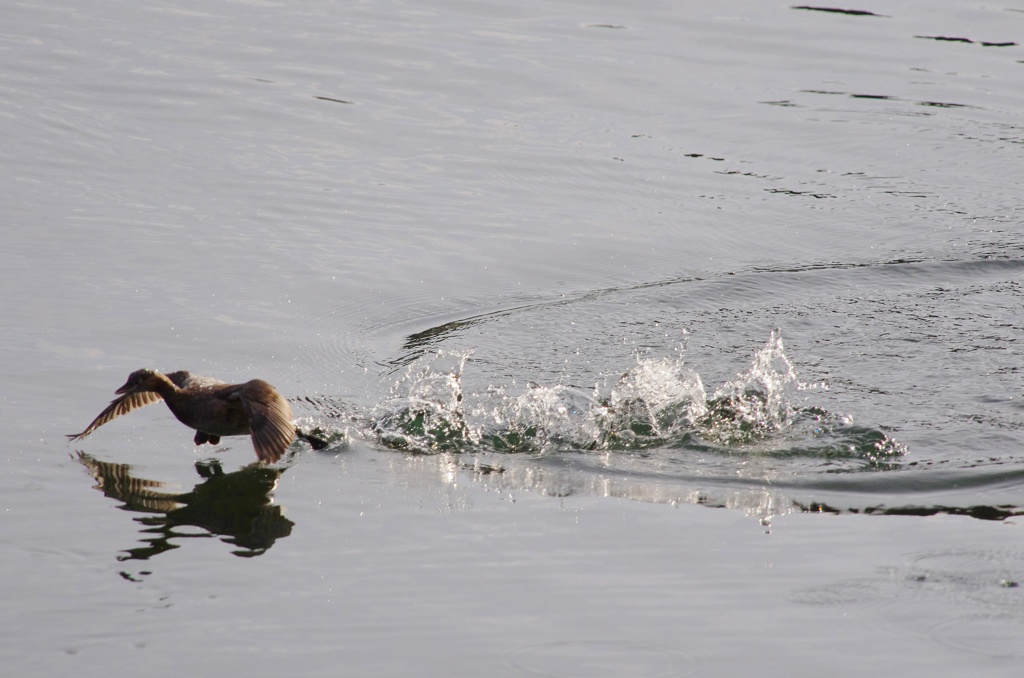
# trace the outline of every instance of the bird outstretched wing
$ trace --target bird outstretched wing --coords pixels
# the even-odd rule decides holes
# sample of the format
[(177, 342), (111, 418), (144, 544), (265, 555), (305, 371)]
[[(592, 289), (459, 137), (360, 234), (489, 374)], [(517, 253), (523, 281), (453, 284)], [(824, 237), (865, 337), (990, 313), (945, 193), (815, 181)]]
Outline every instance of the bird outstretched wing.
[(66, 435), (71, 440), (81, 440), (98, 428), (119, 416), (126, 414), (134, 410), (161, 400), (162, 398), (158, 393), (150, 391), (127, 393), (116, 398), (80, 433)]
[[(161, 400), (162, 398), (158, 393), (151, 391), (139, 391), (126, 393), (114, 399), (89, 425), (86, 429), (79, 433), (66, 435), (70, 440), (77, 441), (86, 437), (99, 427), (118, 417), (134, 410)], [(192, 383), (204, 383), (218, 384), (223, 382), (195, 376), (186, 371), (177, 371), (165, 375), (181, 389)]]

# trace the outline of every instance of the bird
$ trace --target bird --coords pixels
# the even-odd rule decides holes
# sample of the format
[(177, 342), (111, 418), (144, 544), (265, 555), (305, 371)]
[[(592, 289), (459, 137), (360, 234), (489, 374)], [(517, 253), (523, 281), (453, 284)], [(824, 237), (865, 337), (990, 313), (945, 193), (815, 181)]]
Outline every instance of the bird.
[(140, 369), (131, 373), (125, 383), (114, 392), (118, 395), (82, 432), (66, 436), (71, 440), (81, 440), (101, 426), (122, 415), (163, 399), (177, 420), (196, 431), (194, 441), (196, 445), (219, 443), (222, 436), (250, 434), (257, 457), (262, 462), (273, 463), (279, 460), (297, 436), (310, 439), (294, 426), (290, 406), (272, 385), (258, 378), (239, 384), (229, 384), (216, 379), (192, 374), (186, 371), (177, 371), (164, 374), (152, 369)]

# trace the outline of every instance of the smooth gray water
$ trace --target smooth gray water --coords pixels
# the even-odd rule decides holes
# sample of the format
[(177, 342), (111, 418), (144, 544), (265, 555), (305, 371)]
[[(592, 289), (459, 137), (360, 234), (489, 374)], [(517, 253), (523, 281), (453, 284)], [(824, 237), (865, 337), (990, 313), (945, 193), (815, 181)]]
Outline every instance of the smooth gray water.
[[(4, 433), (1, 659), (5, 675), (220, 675), (528, 675), (561, 676), (790, 675), (1017, 676), (1024, 651), (1024, 461), (1024, 271), (1019, 178), (1024, 175), (1024, 7), (935, 2), (807, 8), (763, 2), (184, 3), (25, 3), (4, 7), (0, 24), (0, 206), (2, 210), (0, 388)], [(66, 442), (101, 410), (132, 369), (188, 369), (234, 382), (261, 376), (290, 398), (300, 423), (332, 439), (322, 452), (298, 443), (280, 465), (259, 468), (244, 437), (201, 449), (160, 404), (108, 424), (80, 443)]]

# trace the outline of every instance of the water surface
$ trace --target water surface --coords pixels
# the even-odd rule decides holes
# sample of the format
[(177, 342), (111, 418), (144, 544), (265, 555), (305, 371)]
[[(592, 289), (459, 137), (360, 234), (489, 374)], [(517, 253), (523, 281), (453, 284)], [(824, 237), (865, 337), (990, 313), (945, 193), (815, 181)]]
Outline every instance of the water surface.
[[(3, 663), (18, 675), (103, 675), (128, 661), (142, 673), (587, 675), (803, 674), (1017, 675), (1020, 662), (1022, 566), (1022, 233), (1018, 181), (1022, 168), (1021, 9), (942, 2), (824, 8), (739, 2), (645, 3), (193, 3), (36, 3), (8, 7), (0, 34), (0, 117), (3, 318), (0, 398), (5, 414)], [(299, 443), (279, 466), (254, 468), (250, 442), (239, 437), (202, 450), (160, 404), (109, 424), (75, 446), (64, 439), (98, 414), (128, 373), (142, 366), (189, 370), (236, 382), (259, 375), (287, 394), (301, 423), (332, 439), (321, 452)]]

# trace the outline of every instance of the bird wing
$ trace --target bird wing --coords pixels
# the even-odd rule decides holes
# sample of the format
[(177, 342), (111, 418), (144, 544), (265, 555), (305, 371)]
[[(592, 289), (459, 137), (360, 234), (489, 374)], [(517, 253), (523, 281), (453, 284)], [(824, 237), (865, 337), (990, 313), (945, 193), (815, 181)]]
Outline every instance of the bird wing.
[[(117, 417), (158, 401), (163, 398), (157, 393), (152, 391), (138, 391), (124, 394), (113, 400), (90, 424), (86, 429), (79, 433), (66, 435), (71, 440), (78, 440), (83, 439), (99, 427), (107, 423)], [(224, 383), (217, 380), (192, 374), (186, 371), (175, 371), (165, 375), (180, 388), (186, 388), (190, 385), (215, 386)]]
[(162, 399), (161, 395), (153, 391), (129, 392), (116, 398), (93, 420), (85, 430), (76, 434), (68, 434), (69, 440), (80, 440), (91, 434), (94, 430), (117, 417), (158, 401)]
[(269, 463), (277, 462), (295, 439), (295, 430), (290, 407), (287, 402), (270, 384), (254, 379), (236, 393), (248, 418), (251, 435), (257, 457), (262, 461)]

